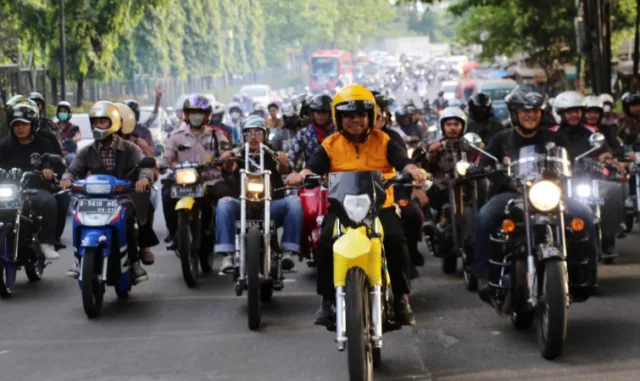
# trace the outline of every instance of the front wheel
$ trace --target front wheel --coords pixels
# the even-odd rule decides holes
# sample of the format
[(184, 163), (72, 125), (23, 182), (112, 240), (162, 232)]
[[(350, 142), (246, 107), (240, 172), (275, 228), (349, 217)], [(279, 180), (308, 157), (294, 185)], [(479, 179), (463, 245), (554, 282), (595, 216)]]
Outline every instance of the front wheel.
[(101, 272), (96, 265), (96, 258), (98, 257), (98, 253), (96, 249), (87, 249), (82, 259), (82, 283), (81, 287), (82, 295), (83, 307), (87, 317), (91, 319), (99, 316), (100, 315), (103, 302), (104, 290), (104, 283), (98, 277)]
[(551, 260), (544, 263), (545, 271), (543, 277), (541, 299), (538, 306), (538, 340), (540, 347), (542, 356), (546, 359), (551, 360), (556, 358), (561, 355), (566, 336), (568, 315), (568, 306), (567, 275), (564, 266), (564, 262), (555, 260)]
[(261, 286), (259, 277), (262, 253), (262, 236), (257, 227), (252, 227), (247, 230), (246, 238), (245, 251), (244, 255), (246, 263), (247, 292), (248, 314), (248, 325), (250, 330), (256, 330), (260, 328), (261, 322)]
[(40, 251), (41, 250), (36, 250), (34, 254), (35, 260), (30, 262), (25, 265), (25, 272), (29, 281), (34, 282), (41, 281), (45, 265), (45, 261), (44, 256)]
[[(346, 277), (346, 295), (345, 299), (346, 319), (346, 330), (348, 355), (349, 379), (353, 381), (373, 380), (373, 370), (374, 356), (371, 338), (371, 311), (370, 307), (367, 276), (361, 268), (357, 267), (349, 270)], [(380, 354), (376, 355), (380, 361)]]
[(182, 210), (178, 212), (178, 225), (177, 232), (178, 250), (181, 261), (181, 265), (184, 281), (190, 289), (198, 285), (199, 262), (198, 249), (193, 247), (195, 240), (195, 230), (192, 225), (198, 225), (199, 221), (195, 222), (191, 222), (191, 215), (192, 211)]

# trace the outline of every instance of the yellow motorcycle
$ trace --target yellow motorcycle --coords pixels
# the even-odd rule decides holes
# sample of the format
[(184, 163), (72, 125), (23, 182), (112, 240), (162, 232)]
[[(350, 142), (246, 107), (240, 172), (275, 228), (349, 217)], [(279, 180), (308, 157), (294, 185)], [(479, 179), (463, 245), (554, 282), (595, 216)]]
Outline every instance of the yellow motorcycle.
[(340, 172), (330, 174), (328, 196), (331, 211), (337, 215), (333, 235), (334, 283), (336, 290), (336, 339), (338, 351), (343, 351), (348, 347), (348, 360), (350, 380), (373, 380), (373, 367), (379, 367), (381, 360), (382, 338), (383, 332), (397, 330), (402, 326), (394, 321), (393, 295), (382, 242), (384, 234), (378, 215), (386, 199), (386, 189), (394, 184), (410, 182), (410, 176), (399, 175), (389, 180), (383, 180), (380, 172), (374, 171)]

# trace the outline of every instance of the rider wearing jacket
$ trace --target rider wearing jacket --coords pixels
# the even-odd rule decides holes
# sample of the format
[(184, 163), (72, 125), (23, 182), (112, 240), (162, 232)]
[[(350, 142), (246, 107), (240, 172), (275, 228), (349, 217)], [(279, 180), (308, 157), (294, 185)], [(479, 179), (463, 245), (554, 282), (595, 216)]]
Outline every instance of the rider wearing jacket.
[[(509, 111), (511, 122), (515, 127), (511, 129), (504, 130), (494, 136), (485, 150), (502, 162), (505, 157), (515, 158), (520, 148), (527, 146), (543, 147), (549, 143), (555, 143), (556, 146), (568, 148), (570, 144), (563, 135), (541, 128), (541, 122), (543, 110), (545, 103), (543, 96), (524, 87), (517, 87), (505, 98)], [(492, 196), (479, 211), (476, 219), (474, 237), (475, 250), (474, 254), (475, 266), (475, 272), (479, 281), (479, 296), (485, 302), (490, 303), (492, 290), (489, 284), (489, 256), (491, 249), (490, 236), (499, 225), (507, 205), (510, 200), (518, 196), (508, 179), (498, 191), (503, 191)], [(594, 267), (597, 253), (595, 238), (596, 234), (593, 214), (590, 208), (572, 199), (563, 199), (569, 214), (582, 219), (585, 224), (585, 231), (590, 239), (589, 250), (589, 257)], [(489, 157), (483, 156), (477, 167), (467, 170), (468, 175), (481, 170), (494, 163)]]
[(39, 120), (37, 130), (39, 132), (46, 132), (54, 135), (59, 143), (61, 139), (60, 135), (60, 131), (55, 123), (50, 119), (46, 117), (46, 105), (44, 97), (40, 93), (36, 92), (32, 92), (28, 98), (37, 104), (39, 113)]
[(618, 132), (623, 141), (623, 144), (630, 147), (633, 152), (640, 152), (640, 92), (634, 92), (632, 93), (626, 93), (621, 97), (624, 113), (625, 115), (619, 119)]
[[(273, 192), (274, 188), (284, 188), (282, 177), (278, 171), (279, 165), (270, 155), (266, 155), (262, 152), (264, 156), (265, 169), (271, 171), (270, 184), (272, 188), (270, 208), (271, 217), (283, 230), (281, 246), (283, 250), (281, 265), (284, 270), (291, 270), (295, 265), (293, 259), (300, 251), (300, 242), (302, 233), (303, 213), (301, 202), (297, 195), (286, 196), (283, 191)], [(234, 197), (223, 197), (218, 203), (216, 211), (216, 227), (215, 252), (223, 256), (220, 272), (232, 271), (234, 267), (233, 261), (235, 250), (236, 222), (240, 217), (240, 201)], [(245, 142), (249, 142), (250, 156), (254, 154), (256, 163), (260, 161), (260, 144), (265, 142), (268, 132), (266, 121), (258, 116), (249, 116), (243, 126), (243, 135)], [(229, 157), (229, 162), (233, 165), (227, 171), (237, 174), (240, 167), (235, 161), (235, 157)], [(239, 157), (244, 158), (244, 149)]]
[(492, 107), (492, 99), (487, 95), (483, 93), (479, 93), (472, 96), (468, 101), (469, 119), (466, 127), (466, 131), (476, 133), (481, 137), (483, 142), (489, 142), (492, 136), (504, 129), (502, 124), (492, 118), (493, 114)]
[(602, 124), (610, 126), (615, 129), (616, 133), (617, 134), (620, 115), (613, 111), (614, 103), (614, 98), (609, 94), (604, 93), (597, 96), (603, 104), (603, 113)]
[[(581, 94), (574, 91), (567, 91), (558, 95), (554, 102), (554, 115), (559, 125), (556, 131), (570, 142), (567, 148), (571, 156), (575, 157), (591, 149), (589, 138), (594, 132), (581, 123), (585, 106), (585, 102)], [(613, 253), (616, 235), (624, 230), (624, 191), (620, 183), (608, 181), (598, 181), (600, 195), (603, 199), (606, 207), (601, 209), (602, 216), (603, 250), (608, 253)], [(606, 142), (603, 146), (592, 154), (592, 158), (618, 167), (618, 171), (624, 173), (624, 168), (613, 162), (612, 150)]]
[[(125, 176), (136, 168), (144, 157), (142, 151), (134, 144), (121, 138), (117, 133), (121, 129), (122, 119), (117, 107), (112, 102), (102, 101), (96, 103), (90, 111), (89, 116), (95, 142), (79, 150), (68, 169), (64, 174), (60, 183), (63, 190), (71, 187), (73, 181), (77, 178), (83, 178), (89, 174), (109, 174), (121, 180), (131, 180)], [(135, 231), (135, 216), (137, 216), (140, 223), (144, 223), (146, 216), (146, 211), (150, 203), (148, 195), (140, 195), (130, 194), (122, 198), (124, 202), (131, 203), (125, 210), (125, 216), (127, 223), (127, 230), (131, 232)], [(127, 249), (135, 284), (149, 279), (139, 260), (138, 239), (137, 234), (127, 234)], [(135, 189), (136, 193), (143, 192), (147, 190), (153, 182), (154, 174), (151, 168), (140, 168), (138, 174)], [(76, 261), (73, 267), (68, 271), (67, 275), (75, 278), (78, 274), (78, 262)]]
[[(171, 168), (180, 163), (187, 162), (203, 163), (218, 158), (222, 157), (221, 143), (229, 141), (221, 131), (205, 128), (212, 111), (212, 105), (204, 95), (192, 94), (185, 100), (183, 108), (187, 125), (184, 130), (175, 131), (165, 143), (162, 161), (162, 166)], [(177, 243), (174, 239), (176, 234), (178, 221), (175, 206), (178, 200), (171, 197), (171, 185), (162, 187), (162, 200), (165, 219), (171, 241), (167, 247), (168, 250), (175, 250)], [(229, 185), (225, 183), (221, 171), (216, 168), (211, 168), (202, 174), (208, 188), (206, 194), (214, 200), (218, 200), (223, 197), (233, 195), (233, 191)], [(230, 156), (230, 150), (226, 153)]]
[[(321, 175), (333, 172), (348, 171), (381, 171), (384, 178), (393, 178), (399, 169), (411, 174), (416, 181), (423, 184), (426, 179), (425, 173), (411, 162), (398, 144), (390, 139), (388, 135), (374, 128), (376, 116), (375, 99), (369, 90), (360, 85), (352, 85), (344, 88), (336, 96), (332, 106), (334, 120), (340, 133), (332, 135), (323, 141), (322, 146), (306, 164), (303, 172), (291, 174), (285, 182), (292, 185), (301, 184), (305, 176), (314, 173)], [(379, 217), (384, 229), (384, 246), (393, 249), (387, 251), (387, 260), (395, 301), (396, 320), (402, 324), (409, 325), (415, 324), (415, 318), (409, 304), (408, 295), (410, 291), (409, 272), (409, 259), (406, 238), (401, 228), (401, 222), (395, 211), (393, 188), (388, 188), (386, 200)], [(334, 319), (335, 290), (332, 279), (333, 275), (332, 235), (336, 216), (330, 212), (324, 217), (317, 260), (317, 293), (323, 297), (322, 306), (316, 315), (315, 324), (329, 326)]]
[[(276, 130), (274, 137), (271, 139), (270, 144), (275, 151), (288, 152), (291, 147), (292, 141), (301, 127), (300, 120), (292, 105), (285, 105), (282, 109), (282, 117), (283, 127)], [(293, 170), (301, 170), (301, 163), (297, 162)]]
[[(618, 139), (617, 132), (617, 126), (603, 123), (604, 105), (600, 98), (594, 95), (585, 97), (585, 106), (584, 123), (587, 128), (593, 132), (601, 132), (605, 137), (606, 141), (611, 149), (612, 153), (615, 157), (620, 157), (624, 156), (624, 148)], [(635, 162), (635, 154), (633, 154), (633, 159)]]
[(225, 111), (225, 107), (223, 103), (216, 101), (212, 103), (212, 111), (211, 116), (209, 121), (209, 125), (216, 129), (217, 129), (224, 133), (228, 141), (232, 142), (234, 135), (234, 128), (225, 124), (223, 121)]
[[(34, 165), (40, 161), (40, 157), (44, 154), (56, 154), (50, 142), (36, 134), (35, 127), (38, 122), (38, 109), (35, 103), (23, 99), (22, 103), (11, 106), (8, 110), (8, 126), (10, 135), (0, 142), (0, 168), (7, 171), (17, 168), (23, 171), (34, 171)], [(38, 215), (42, 216), (42, 228), (39, 233), (40, 245), (41, 250), (47, 259), (58, 259), (59, 255), (55, 249), (56, 215), (57, 205), (56, 200), (50, 192), (44, 189), (38, 189), (37, 194), (28, 196), (34, 209)], [(44, 180), (52, 180), (54, 173), (51, 168), (46, 167), (41, 170)]]

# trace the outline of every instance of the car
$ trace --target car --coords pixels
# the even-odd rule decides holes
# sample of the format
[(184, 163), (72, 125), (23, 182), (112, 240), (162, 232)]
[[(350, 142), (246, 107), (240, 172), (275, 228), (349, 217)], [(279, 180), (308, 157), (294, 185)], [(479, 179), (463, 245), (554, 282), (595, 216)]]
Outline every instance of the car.
[(496, 120), (504, 124), (508, 122), (509, 118), (509, 113), (504, 98), (514, 89), (518, 86), (516, 81), (509, 79), (501, 79), (487, 80), (483, 79), (476, 83), (474, 90), (474, 94), (483, 93), (489, 96), (492, 100), (492, 106), (493, 114), (492, 119)]
[[(254, 103), (258, 103), (262, 104), (266, 107), (270, 103), (271, 99), (271, 90), (270, 86), (257, 84), (258, 85), (245, 85), (240, 88), (239, 94), (243, 95), (247, 95), (251, 97)], [(248, 111), (247, 109), (243, 111)]]
[(89, 114), (85, 113), (79, 113), (81, 114), (73, 113), (70, 122), (73, 124), (78, 126), (80, 130), (81, 136), (80, 140), (77, 141), (77, 150), (79, 150), (86, 146), (91, 145), (94, 141), (91, 125), (89, 118)]
[(456, 98), (456, 90), (458, 83), (457, 81), (443, 81), (442, 80), (440, 89), (444, 94), (444, 99), (448, 101), (449, 102), (453, 102)]

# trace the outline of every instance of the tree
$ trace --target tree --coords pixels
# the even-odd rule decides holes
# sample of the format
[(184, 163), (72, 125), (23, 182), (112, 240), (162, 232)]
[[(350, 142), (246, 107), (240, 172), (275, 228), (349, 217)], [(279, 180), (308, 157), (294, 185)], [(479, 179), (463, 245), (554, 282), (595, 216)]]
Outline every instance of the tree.
[(452, 26), (454, 23), (450, 16), (444, 12), (435, 12), (428, 8), (421, 13), (417, 11), (412, 12), (409, 17), (408, 26), (409, 29), (423, 35), (429, 35), (432, 42), (443, 42), (450, 41), (454, 36), (454, 30)]
[(480, 58), (492, 60), (495, 56), (522, 53), (528, 54), (531, 60), (546, 70), (552, 69), (556, 64), (565, 64), (574, 57), (576, 36), (574, 26), (576, 12), (574, 0), (538, 0), (534, 2), (525, 0), (462, 0), (449, 9), (454, 15), (466, 17), (456, 27), (457, 40), (464, 45), (480, 44), (484, 47)]

